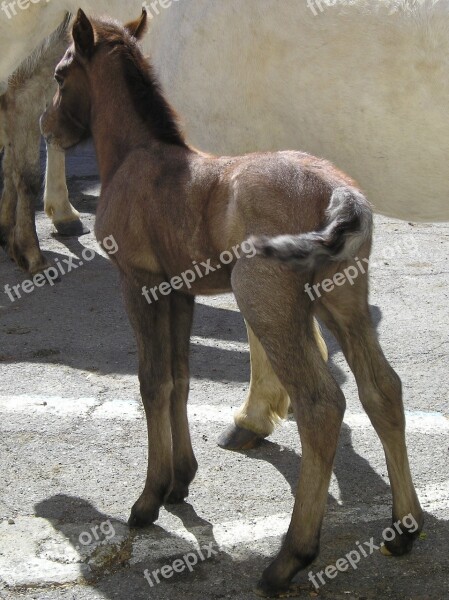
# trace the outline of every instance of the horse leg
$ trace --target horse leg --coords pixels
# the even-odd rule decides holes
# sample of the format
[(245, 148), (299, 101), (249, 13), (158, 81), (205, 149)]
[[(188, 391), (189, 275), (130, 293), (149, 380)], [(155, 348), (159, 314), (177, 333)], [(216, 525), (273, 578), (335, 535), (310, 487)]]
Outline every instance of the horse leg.
[[(22, 268), (31, 274), (35, 274), (45, 269), (49, 266), (47, 261), (40, 249), (36, 231), (34, 202), (40, 191), (39, 149), (40, 135), (37, 122), (30, 118), (23, 112), (27, 108), (20, 101), (14, 112), (17, 117), (16, 124), (21, 126), (14, 127), (9, 123), (8, 134), (10, 146), (8, 150), (10, 154), (6, 164), (5, 179), (11, 177), (16, 191), (16, 206), (14, 227), (10, 230), (7, 245), (8, 251), (12, 259)], [(12, 200), (7, 200), (6, 204), (12, 206)], [(9, 184), (6, 189), (10, 189)]]
[(12, 254), (9, 250), (9, 245), (12, 238), (16, 218), (17, 198), (17, 191), (14, 183), (12, 174), (13, 164), (12, 150), (7, 142), (4, 148), (4, 153), (2, 165), (3, 171), (3, 189), (0, 204), (0, 245), (12, 258)]
[(21, 161), (17, 161), (17, 168), (15, 174), (15, 181), (18, 199), (16, 213), (16, 221), (13, 233), (13, 237), (11, 246), (13, 258), (21, 268), (33, 275), (42, 271), (48, 268), (49, 264), (45, 257), (40, 250), (36, 229), (34, 204), (36, 196), (39, 192), (40, 184), (40, 178), (35, 178), (30, 171), (26, 171), (26, 165), (22, 165)]
[(278, 423), (287, 416), (288, 408), (290, 400), (286, 391), (275, 374), (264, 350), (248, 323), (246, 322), (250, 349), (251, 369), (251, 377), (249, 391), (245, 402), (238, 410), (234, 416), (234, 422), (219, 438), (218, 445), (223, 448), (231, 450), (244, 450), (256, 447), (263, 439), (271, 434)]
[(173, 389), (171, 345), (170, 332), (170, 298), (164, 297), (150, 306), (142, 295), (142, 289), (133, 282), (122, 276), (122, 286), (128, 315), (134, 331), (138, 347), (140, 392), (146, 415), (148, 438), (148, 464), (146, 482), (143, 492), (133, 507), (129, 521), (130, 526), (143, 526), (153, 523), (158, 517), (160, 508), (171, 491), (173, 478), (172, 435), (170, 419), (170, 401)]
[(173, 488), (167, 499), (168, 503), (176, 503), (181, 502), (188, 496), (190, 484), (194, 479), (198, 466), (192, 447), (188, 421), (187, 406), (190, 379), (189, 366), (189, 355), (190, 339), (194, 309), (194, 297), (174, 292), (171, 296), (171, 337), (173, 382), (174, 386), (171, 397), (171, 423), (173, 454), (174, 476)]
[(2, 99), (2, 110), (4, 121), (2, 137), (4, 137), (5, 153), (3, 166), (5, 183), (0, 220), (2, 244), (10, 256), (18, 265), (32, 274), (43, 270), (49, 265), (40, 250), (36, 232), (34, 202), (40, 191), (40, 167), (39, 156), (40, 134), (38, 123), (38, 115), (42, 106), (42, 93), (39, 86), (25, 84), (21, 87), (12, 84)]
[(336, 289), (321, 300), (317, 312), (339, 341), (349, 365), (355, 376), (361, 402), (371, 421), (383, 445), (392, 490), (393, 502), (392, 512), (394, 531), (399, 529), (401, 534), (384, 543), (391, 554), (400, 555), (407, 553), (412, 549), (413, 541), (422, 529), (423, 523), (423, 515), (411, 477), (405, 438), (405, 419), (402, 398), (401, 381), (386, 359), (379, 344), (369, 310), (367, 277), (359, 276), (352, 288), (347, 285)]
[(44, 197), (44, 205), (47, 216), (52, 220), (53, 224), (60, 235), (67, 236), (80, 236), (88, 233), (91, 231), (81, 222), (79, 213), (74, 208), (69, 201), (65, 170), (65, 152), (61, 149), (53, 144), (47, 144), (47, 156)]
[[(250, 348), (251, 368), (251, 376), (249, 392), (244, 403), (235, 414), (233, 423), (219, 438), (218, 445), (228, 450), (243, 450), (256, 447), (262, 440), (270, 435), (281, 421), (286, 418), (290, 402), (287, 392), (280, 382), (271, 365), (262, 346), (248, 324), (246, 323)], [(314, 319), (313, 323), (315, 340), (325, 361), (329, 360), (326, 344), (322, 336), (318, 322)]]
[(304, 293), (304, 277), (284, 269), (268, 261), (264, 263), (257, 258), (238, 260), (232, 275), (233, 288), (239, 307), (263, 346), (277, 376), (290, 396), (298, 425), (302, 447), (302, 457), (299, 481), (291, 523), (279, 554), (264, 572), (256, 593), (265, 596), (275, 596), (288, 591), (291, 580), (296, 573), (311, 563), (318, 554), (320, 533), (337, 444), (345, 407), (345, 399), (322, 357), (314, 338), (312, 304)]

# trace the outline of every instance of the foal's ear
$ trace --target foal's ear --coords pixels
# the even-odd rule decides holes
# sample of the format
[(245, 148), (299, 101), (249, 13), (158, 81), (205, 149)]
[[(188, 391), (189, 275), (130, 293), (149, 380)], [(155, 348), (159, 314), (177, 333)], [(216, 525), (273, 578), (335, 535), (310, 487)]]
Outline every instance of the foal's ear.
[(128, 23), (124, 26), (130, 35), (134, 37), (139, 40), (143, 37), (147, 30), (147, 11), (142, 7), (142, 13), (140, 17), (134, 21)]
[(76, 50), (89, 58), (93, 52), (95, 41), (95, 36), (92, 24), (82, 9), (79, 9), (77, 15), (75, 22), (73, 26), (72, 34), (74, 41)]

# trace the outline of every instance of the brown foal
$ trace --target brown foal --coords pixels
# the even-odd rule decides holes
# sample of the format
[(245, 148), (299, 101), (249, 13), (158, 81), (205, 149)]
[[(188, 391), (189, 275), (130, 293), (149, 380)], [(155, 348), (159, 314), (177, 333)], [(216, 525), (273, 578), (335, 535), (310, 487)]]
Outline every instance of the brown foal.
[[(89, 20), (81, 10), (73, 27), (73, 42), (54, 73), (60, 89), (42, 119), (44, 137), (67, 149), (92, 134), (96, 146), (102, 186), (96, 221), (97, 240), (113, 235), (120, 250), (112, 257), (120, 271), (127, 308), (138, 344), (140, 388), (148, 425), (148, 471), (144, 491), (131, 510), (130, 525), (143, 526), (155, 521), (164, 502), (182, 502), (198, 468), (190, 440), (186, 408), (189, 386), (189, 347), (195, 295), (233, 291), (242, 312), (292, 402), (302, 444), (300, 478), (291, 523), (280, 552), (264, 572), (256, 592), (273, 597), (288, 590), (293, 576), (312, 562), (317, 555), (330, 478), (345, 406), (344, 395), (331, 375), (314, 338), (313, 316), (321, 318), (338, 339), (357, 381), (360, 398), (384, 446), (392, 490), (394, 523), (409, 515), (418, 523), (414, 531), (403, 524), (400, 535), (386, 545), (393, 555), (408, 552), (424, 521), (410, 473), (404, 434), (405, 425), (400, 380), (386, 360), (379, 345), (368, 309), (368, 274), (360, 273), (353, 285), (345, 283), (314, 300), (305, 291), (306, 283), (312, 286), (369, 257), (372, 232), (372, 216), (369, 204), (351, 179), (324, 160), (296, 151), (219, 158), (201, 153), (188, 146), (181, 133), (174, 114), (163, 95), (150, 65), (143, 57), (136, 42), (146, 29), (146, 15), (124, 27), (106, 20)], [(208, 263), (220, 268), (182, 288), (177, 278), (195, 264)], [(258, 249), (254, 257), (243, 255), (226, 265), (219, 262), (223, 252), (246, 243)], [(174, 278), (179, 284), (150, 304), (143, 295), (144, 289), (155, 289)]]

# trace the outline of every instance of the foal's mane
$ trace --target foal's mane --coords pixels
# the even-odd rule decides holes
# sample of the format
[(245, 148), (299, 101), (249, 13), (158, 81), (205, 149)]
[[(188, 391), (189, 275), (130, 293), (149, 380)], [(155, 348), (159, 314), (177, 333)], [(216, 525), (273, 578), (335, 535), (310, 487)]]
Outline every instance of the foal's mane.
[(150, 62), (144, 58), (135, 38), (130, 35), (125, 29), (113, 21), (95, 20), (94, 24), (97, 40), (96, 49), (106, 46), (116, 49), (122, 62), (125, 78), (136, 110), (157, 139), (170, 144), (188, 147), (179, 125), (176, 113), (164, 96), (160, 83)]

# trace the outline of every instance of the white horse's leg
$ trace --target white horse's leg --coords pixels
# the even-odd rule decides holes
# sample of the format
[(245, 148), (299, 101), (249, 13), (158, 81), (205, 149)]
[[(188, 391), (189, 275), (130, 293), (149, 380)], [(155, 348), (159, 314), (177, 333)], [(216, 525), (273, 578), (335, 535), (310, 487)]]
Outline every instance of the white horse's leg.
[(69, 201), (65, 170), (65, 152), (58, 147), (52, 144), (47, 144), (47, 158), (44, 199), (45, 212), (52, 221), (59, 234), (67, 236), (79, 236), (89, 233), (89, 229), (81, 222), (79, 213), (74, 208)]
[[(234, 423), (220, 437), (218, 443), (221, 447), (231, 450), (240, 450), (252, 448), (258, 445), (262, 439), (270, 435), (281, 421), (286, 418), (290, 403), (289, 397), (285, 389), (274, 372), (270, 362), (260, 342), (246, 322), (250, 349), (251, 365), (251, 378), (249, 392), (243, 405), (239, 408), (234, 417)], [(324, 361), (328, 360), (328, 352), (318, 322), (314, 319), (314, 336)]]

